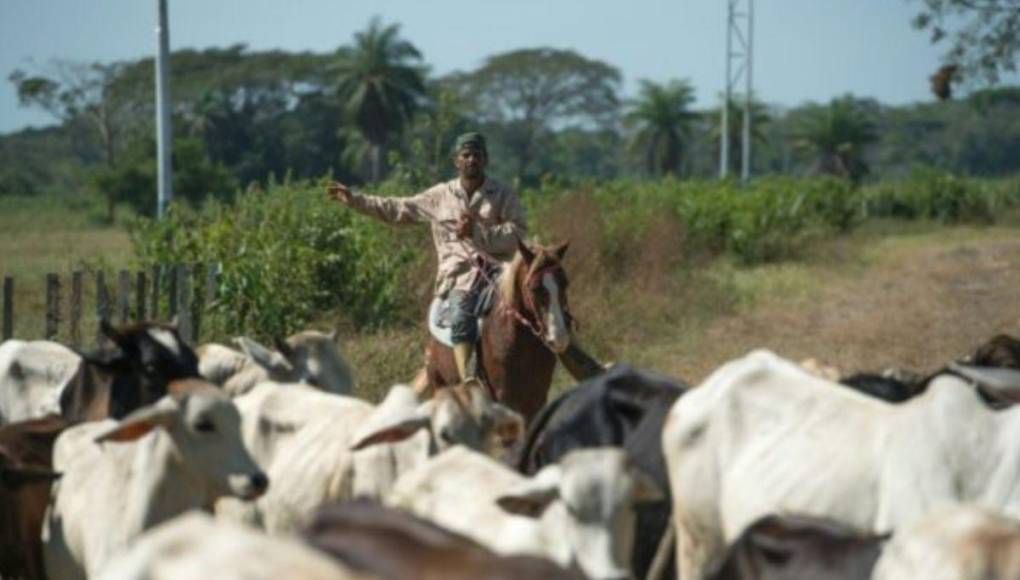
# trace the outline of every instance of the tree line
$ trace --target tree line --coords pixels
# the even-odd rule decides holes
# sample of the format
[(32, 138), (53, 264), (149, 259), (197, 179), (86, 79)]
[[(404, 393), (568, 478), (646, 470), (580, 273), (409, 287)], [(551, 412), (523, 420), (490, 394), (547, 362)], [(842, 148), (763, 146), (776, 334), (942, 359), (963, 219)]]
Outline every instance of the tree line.
[[(489, 136), (493, 173), (520, 186), (537, 186), (548, 178), (563, 182), (631, 176), (672, 174), (682, 179), (717, 176), (722, 107), (731, 106), (730, 160), (735, 174), (741, 163), (740, 134), (743, 96), (708, 110), (695, 109), (695, 88), (689, 80), (640, 81), (634, 98), (622, 96), (623, 73), (612, 65), (566, 49), (528, 48), (491, 55), (477, 69), (439, 76), (432, 73), (422, 52), (400, 34), (400, 26), (375, 19), (347, 44), (330, 53), (253, 51), (244, 46), (176, 51), (171, 56), (175, 197), (196, 204), (209, 196), (228, 198), (240, 189), (287, 178), (316, 179), (328, 174), (357, 185), (396, 177), (417, 188), (448, 175), (450, 142), (458, 132), (478, 128)], [(967, 97), (891, 107), (870, 98), (847, 95), (829, 101), (784, 108), (753, 98), (751, 109), (754, 174), (831, 174), (855, 182), (899, 176), (933, 165), (962, 175), (996, 176), (1014, 173), (1020, 164), (1020, 87), (973, 90)], [(59, 125), (0, 136), (0, 195), (93, 191), (106, 201), (108, 220), (121, 202), (147, 214), (155, 209), (155, 165), (153, 61), (148, 59), (105, 64), (64, 61), (8, 76), (23, 105), (48, 111)]]

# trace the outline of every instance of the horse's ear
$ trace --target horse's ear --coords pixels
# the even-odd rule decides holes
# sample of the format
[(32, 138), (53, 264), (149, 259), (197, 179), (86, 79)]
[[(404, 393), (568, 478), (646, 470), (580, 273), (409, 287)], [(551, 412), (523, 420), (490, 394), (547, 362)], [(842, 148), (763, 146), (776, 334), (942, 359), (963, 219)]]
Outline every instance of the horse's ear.
[(551, 251), (556, 257), (558, 261), (562, 261), (569, 246), (570, 242), (568, 240), (552, 248)]
[(517, 241), (517, 247), (518, 251), (522, 256), (525, 262), (529, 264), (534, 260), (535, 256), (534, 252), (519, 238)]

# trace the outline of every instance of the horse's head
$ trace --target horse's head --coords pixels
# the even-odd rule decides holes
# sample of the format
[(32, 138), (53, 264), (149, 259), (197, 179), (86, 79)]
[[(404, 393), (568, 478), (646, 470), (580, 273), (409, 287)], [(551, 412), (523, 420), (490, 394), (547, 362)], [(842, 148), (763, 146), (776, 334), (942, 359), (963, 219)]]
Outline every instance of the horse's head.
[(519, 241), (517, 254), (511, 265), (511, 269), (513, 287), (504, 289), (511, 294), (509, 304), (515, 305), (527, 326), (554, 352), (562, 353), (569, 344), (572, 321), (567, 300), (568, 280), (561, 262), (570, 242), (548, 247), (537, 245), (529, 246)]

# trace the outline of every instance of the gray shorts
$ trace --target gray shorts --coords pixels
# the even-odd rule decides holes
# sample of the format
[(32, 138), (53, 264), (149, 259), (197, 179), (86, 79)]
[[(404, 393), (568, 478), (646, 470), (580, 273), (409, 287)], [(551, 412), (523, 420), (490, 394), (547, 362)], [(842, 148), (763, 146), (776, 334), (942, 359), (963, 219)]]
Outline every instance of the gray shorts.
[(448, 318), (451, 330), (451, 339), (454, 344), (465, 343), (473, 343), (477, 340), (478, 328), (477, 320), (478, 316), (478, 291), (451, 290), (448, 295), (447, 300)]

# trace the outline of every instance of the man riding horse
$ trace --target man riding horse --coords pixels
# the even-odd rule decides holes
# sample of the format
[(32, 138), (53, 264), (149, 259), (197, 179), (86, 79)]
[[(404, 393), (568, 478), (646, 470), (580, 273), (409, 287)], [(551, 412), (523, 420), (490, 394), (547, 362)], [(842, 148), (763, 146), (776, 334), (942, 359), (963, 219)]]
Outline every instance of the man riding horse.
[(489, 271), (500, 262), (510, 261), (527, 231), (524, 210), (517, 195), (510, 188), (484, 175), (488, 156), (485, 138), (480, 133), (470, 132), (457, 137), (454, 148), (454, 162), (459, 177), (436, 185), (422, 193), (406, 198), (387, 198), (353, 193), (343, 184), (334, 182), (327, 185), (327, 194), (332, 198), (362, 213), (391, 224), (429, 223), (438, 257), (438, 270), (435, 286), (435, 296), (447, 304), (455, 364), (462, 381), (474, 376), (468, 367), (478, 335), (479, 297), (491, 282)]

